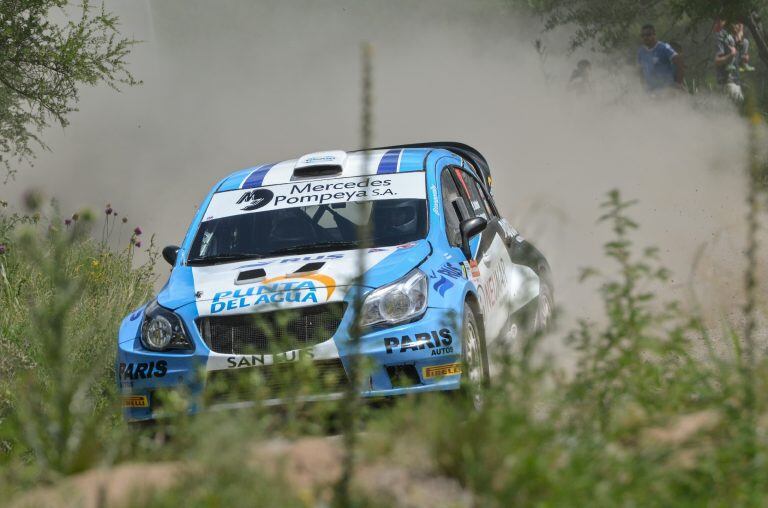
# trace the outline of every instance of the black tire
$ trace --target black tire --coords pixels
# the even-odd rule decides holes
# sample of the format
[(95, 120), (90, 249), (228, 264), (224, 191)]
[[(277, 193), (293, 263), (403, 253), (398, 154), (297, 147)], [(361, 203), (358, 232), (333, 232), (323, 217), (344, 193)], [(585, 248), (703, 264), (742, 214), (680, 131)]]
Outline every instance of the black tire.
[(554, 296), (552, 287), (548, 277), (545, 275), (540, 275), (540, 288), (534, 316), (533, 315), (532, 331), (536, 333), (542, 333), (548, 330), (552, 323), (552, 318), (554, 307)]
[(482, 392), (489, 382), (489, 374), (487, 354), (483, 331), (479, 325), (474, 312), (469, 304), (465, 302), (463, 311), (461, 341), (462, 339), (462, 364), (461, 391), (471, 399), (475, 407), (479, 408), (482, 404)]

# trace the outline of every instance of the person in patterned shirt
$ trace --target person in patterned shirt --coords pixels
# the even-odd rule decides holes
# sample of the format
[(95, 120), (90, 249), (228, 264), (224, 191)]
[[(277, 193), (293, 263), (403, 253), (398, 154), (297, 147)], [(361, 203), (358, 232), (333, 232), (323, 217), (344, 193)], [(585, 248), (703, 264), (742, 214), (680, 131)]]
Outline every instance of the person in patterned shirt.
[(727, 20), (721, 19), (716, 21), (714, 28), (716, 34), (715, 38), (716, 52), (714, 61), (716, 70), (717, 81), (724, 93), (737, 102), (742, 102), (744, 99), (738, 66), (739, 59), (739, 55), (733, 31), (734, 25), (729, 25)]

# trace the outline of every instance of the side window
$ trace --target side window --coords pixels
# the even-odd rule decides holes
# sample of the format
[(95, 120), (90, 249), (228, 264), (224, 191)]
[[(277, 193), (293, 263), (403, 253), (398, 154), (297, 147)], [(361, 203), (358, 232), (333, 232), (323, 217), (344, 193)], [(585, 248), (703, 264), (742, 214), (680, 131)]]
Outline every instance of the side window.
[[(462, 213), (461, 208), (464, 208), (464, 213), (467, 213), (461, 196), (449, 171), (445, 169), (441, 175), (441, 183), (443, 203), (443, 210), (446, 232), (450, 245), (457, 246), (461, 244), (459, 224), (461, 220), (460, 213)], [(468, 216), (464, 215), (465, 219)]]
[(470, 203), (471, 212), (473, 217), (481, 217), (487, 220), (491, 220), (494, 216), (492, 208), (489, 206), (481, 189), (478, 188), (478, 184), (470, 175), (455, 167), (454, 171), (463, 191), (468, 198)]

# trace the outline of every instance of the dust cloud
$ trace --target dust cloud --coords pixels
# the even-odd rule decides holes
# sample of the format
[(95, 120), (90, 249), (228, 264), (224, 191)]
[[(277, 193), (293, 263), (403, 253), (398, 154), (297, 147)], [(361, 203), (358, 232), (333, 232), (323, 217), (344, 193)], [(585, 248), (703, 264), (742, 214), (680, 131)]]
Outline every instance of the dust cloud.
[(554, 274), (558, 300), (570, 316), (592, 313), (599, 305), (594, 296), (577, 283), (579, 267), (602, 264), (601, 245), (608, 231), (595, 223), (606, 191), (619, 187), (626, 197), (640, 200), (634, 212), (641, 225), (637, 244), (659, 244), (666, 263), (678, 274), (669, 290), (685, 289), (696, 253), (706, 245), (701, 272), (718, 280), (701, 287), (735, 292), (739, 282), (727, 272), (739, 256), (743, 207), (743, 164), (746, 134), (736, 115), (718, 101), (652, 100), (638, 90), (634, 69), (619, 68), (592, 54), (596, 69), (594, 91), (578, 94), (566, 91), (567, 80), (580, 55), (565, 55), (562, 33), (543, 37), (547, 53), (541, 56), (531, 43), (539, 34), (538, 26), (494, 0), (287, 1), (107, 0), (107, 6), (121, 16), (125, 33), (146, 41), (134, 50), (132, 69), (145, 85), (116, 94), (107, 88), (87, 89), (69, 128), (48, 130), (44, 135), (53, 152), (41, 154), (33, 168), (20, 168), (19, 177), (1, 191), (11, 197), (34, 185), (57, 197), (66, 212), (87, 205), (100, 209), (108, 201), (133, 224), (157, 235), (158, 246), (179, 243), (199, 202), (213, 183), (230, 171), (323, 149), (352, 149), (358, 147), (360, 41), (368, 40), (375, 46), (375, 140), (378, 145), (434, 140), (456, 140), (473, 145), (488, 157), (494, 176), (496, 198), (508, 219), (549, 257)]

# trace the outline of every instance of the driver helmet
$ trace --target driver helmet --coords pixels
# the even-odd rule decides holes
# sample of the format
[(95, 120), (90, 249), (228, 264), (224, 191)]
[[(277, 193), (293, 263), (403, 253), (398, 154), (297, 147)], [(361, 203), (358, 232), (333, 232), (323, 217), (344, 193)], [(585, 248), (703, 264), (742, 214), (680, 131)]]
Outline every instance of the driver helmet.
[(417, 225), (417, 214), (416, 203), (407, 201), (405, 202), (397, 202), (389, 203), (378, 212), (385, 219), (382, 221), (386, 226), (385, 233), (394, 234), (409, 234), (415, 232)]

